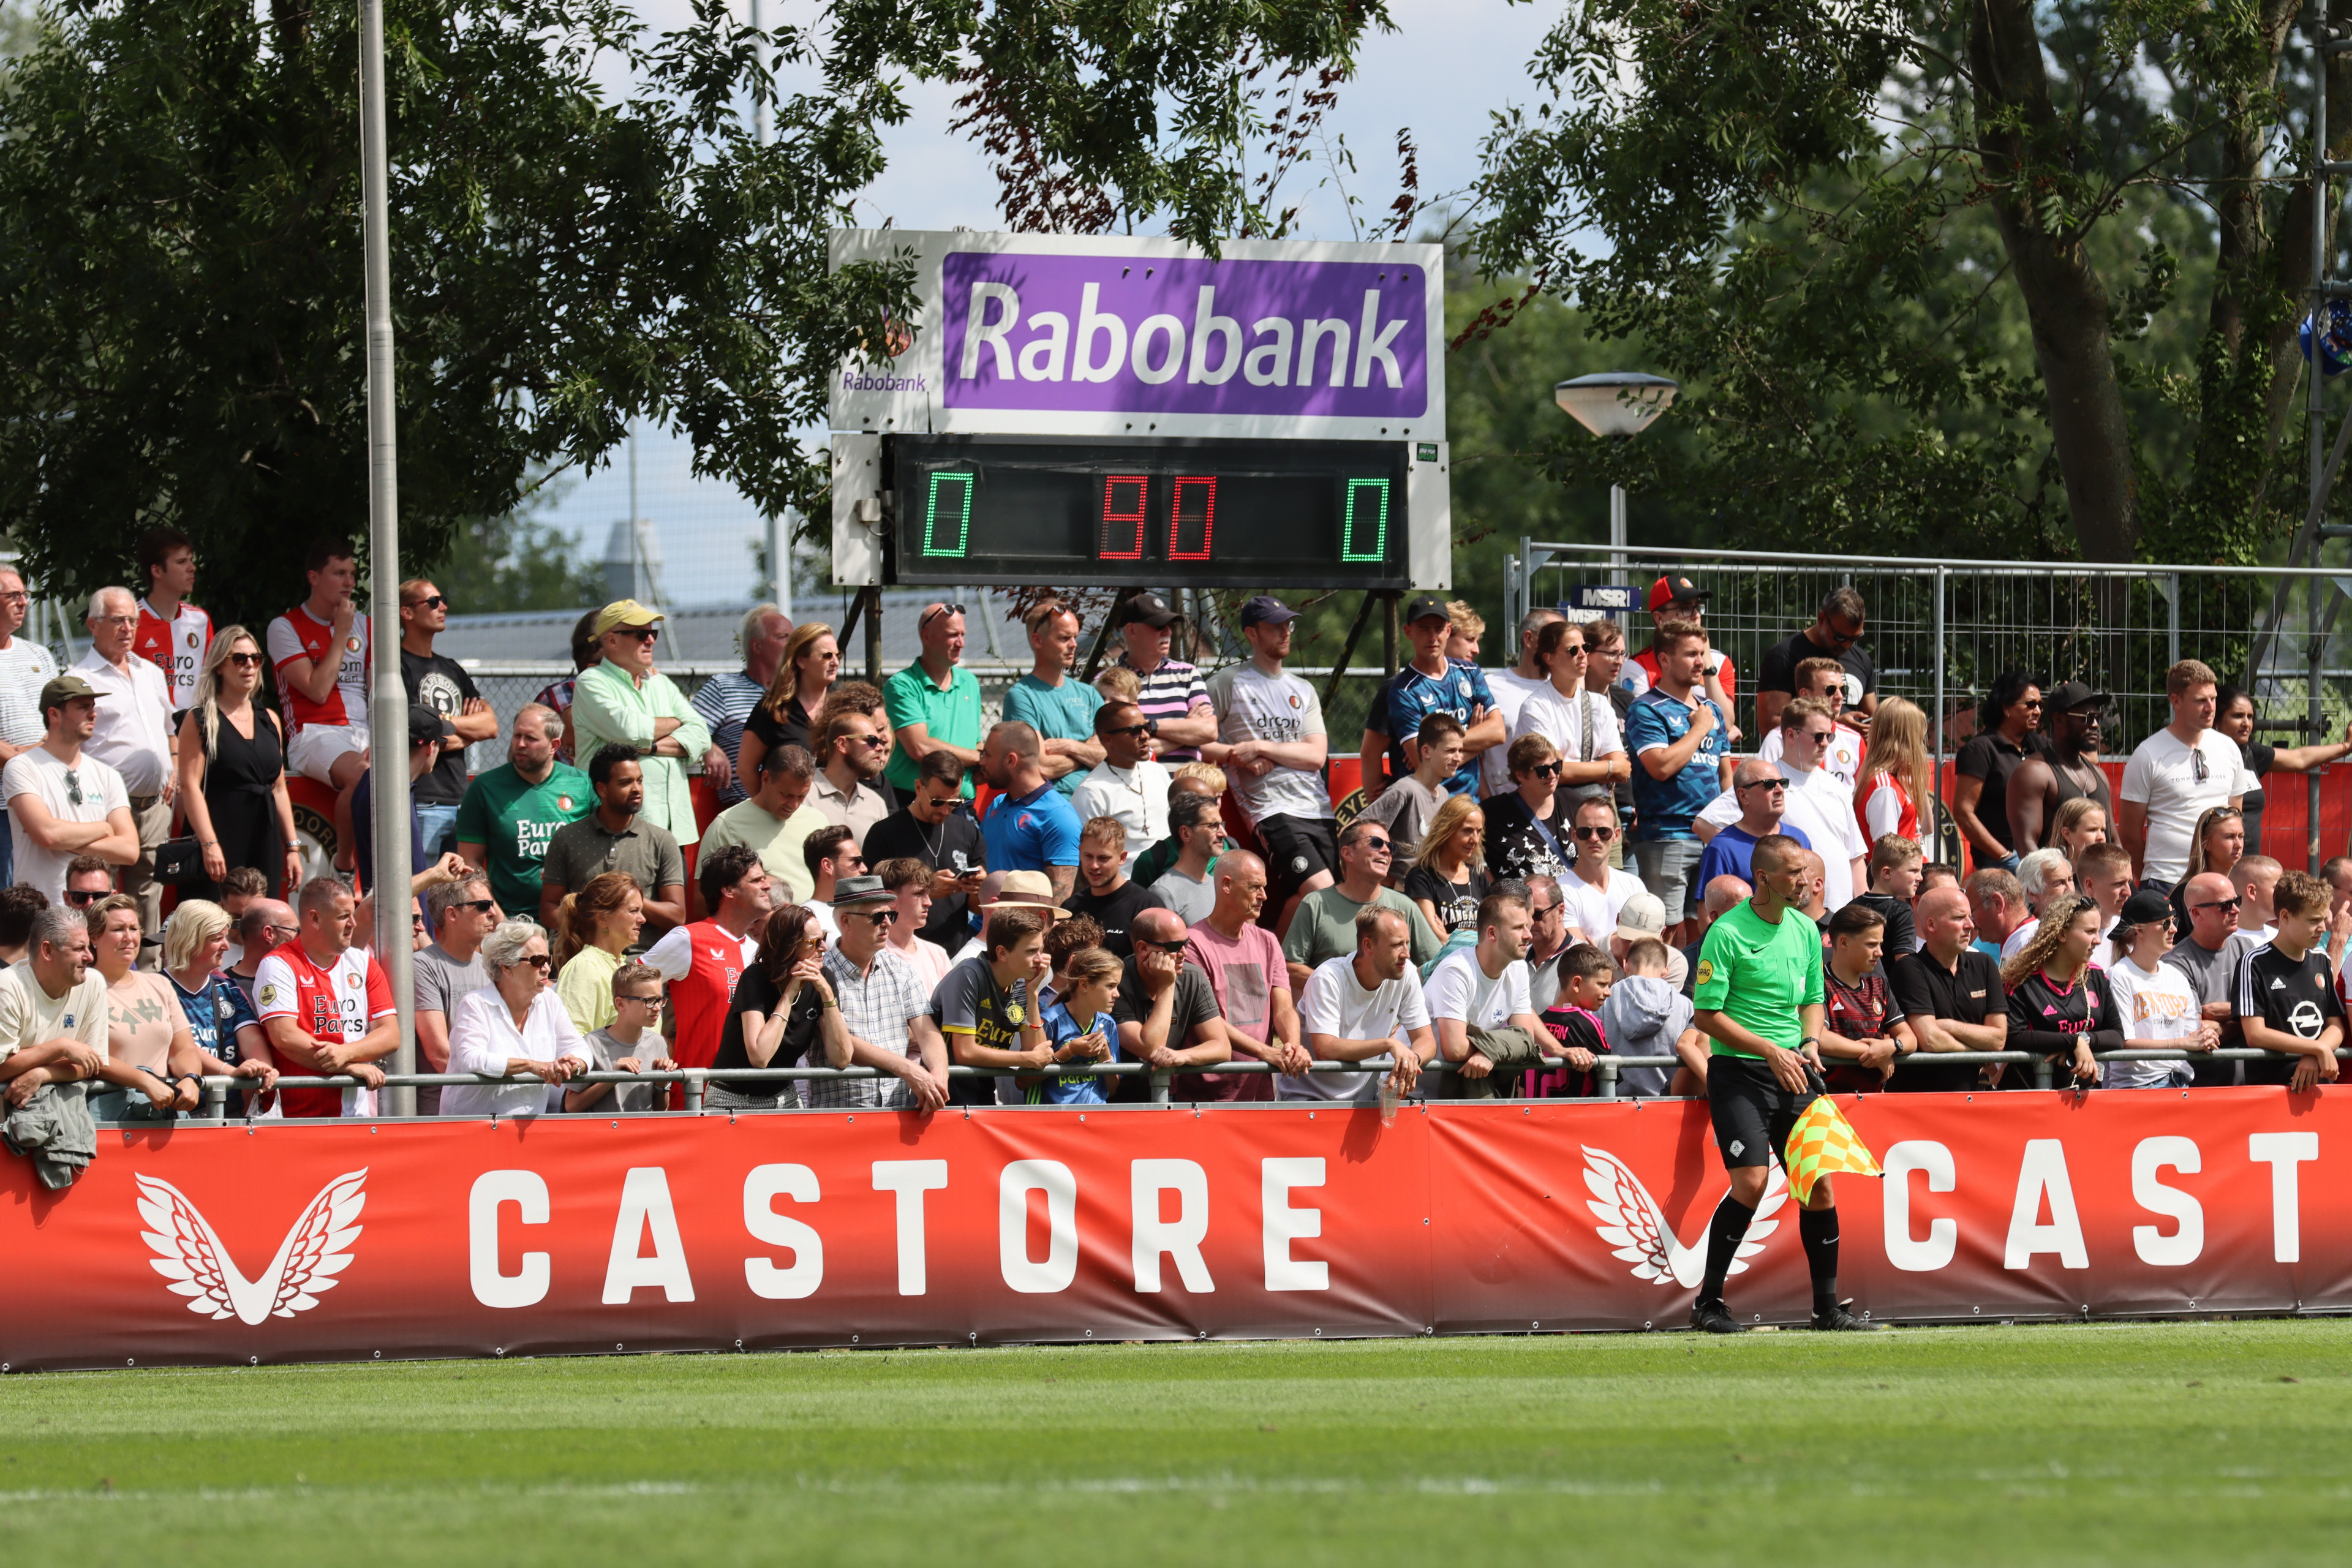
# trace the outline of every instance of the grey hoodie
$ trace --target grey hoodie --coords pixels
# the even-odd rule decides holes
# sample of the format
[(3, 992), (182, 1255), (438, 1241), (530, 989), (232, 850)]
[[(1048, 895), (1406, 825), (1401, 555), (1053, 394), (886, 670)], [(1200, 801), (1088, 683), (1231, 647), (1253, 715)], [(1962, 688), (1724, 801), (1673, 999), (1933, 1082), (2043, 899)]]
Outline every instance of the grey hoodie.
[[(1599, 1015), (1613, 1055), (1623, 1057), (1671, 1057), (1681, 1034), (1690, 1026), (1695, 1014), (1694, 1005), (1662, 976), (1628, 975), (1616, 981)], [(1673, 1068), (1631, 1068), (1620, 1069), (1619, 1094), (1632, 1099), (1664, 1096), (1673, 1074)]]

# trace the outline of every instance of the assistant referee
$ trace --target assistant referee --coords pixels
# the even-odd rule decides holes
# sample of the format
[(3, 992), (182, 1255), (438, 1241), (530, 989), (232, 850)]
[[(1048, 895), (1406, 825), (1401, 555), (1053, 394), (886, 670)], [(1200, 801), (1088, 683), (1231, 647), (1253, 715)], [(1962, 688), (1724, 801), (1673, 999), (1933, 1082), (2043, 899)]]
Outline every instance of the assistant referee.
[[(1706, 1081), (1711, 1120), (1731, 1184), (1710, 1225), (1705, 1276), (1692, 1314), (1693, 1328), (1719, 1334), (1744, 1331), (1724, 1305), (1725, 1280), (1766, 1189), (1770, 1164), (1815, 1093), (1824, 1009), (1822, 948), (1819, 927), (1798, 908), (1809, 892), (1801, 844), (1775, 833), (1758, 839), (1752, 852), (1753, 896), (1714, 923), (1705, 939), (1694, 978), (1695, 1026), (1713, 1041)], [(1814, 1329), (1853, 1331), (1875, 1328), (1842, 1307), (1836, 1294), (1838, 1226), (1830, 1183), (1826, 1176), (1816, 1182), (1798, 1225), (1811, 1277)]]

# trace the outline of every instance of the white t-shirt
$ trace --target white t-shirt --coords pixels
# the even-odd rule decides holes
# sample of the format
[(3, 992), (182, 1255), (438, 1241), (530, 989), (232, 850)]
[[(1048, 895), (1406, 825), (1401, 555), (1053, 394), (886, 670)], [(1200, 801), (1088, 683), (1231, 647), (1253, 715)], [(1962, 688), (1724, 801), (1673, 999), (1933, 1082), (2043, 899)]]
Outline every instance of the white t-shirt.
[(1475, 948), (1459, 950), (1438, 963), (1423, 984), (1424, 1004), (1432, 1019), (1454, 1018), (1477, 1028), (1495, 1029), (1517, 1014), (1533, 1015), (1528, 966), (1523, 959), (1507, 962), (1501, 975), (1490, 979), (1478, 962)]
[[(61, 822), (102, 823), (114, 809), (129, 810), (129, 797), (122, 778), (114, 769), (85, 752), (71, 770), (45, 748), (37, 745), (9, 761), (0, 773), (0, 790), (11, 804), (10, 816), (16, 879), (39, 889), (54, 905), (62, 903), (67, 866), (78, 852), (53, 852), (40, 848), (26, 833), (13, 804), (20, 795), (36, 795), (47, 807), (51, 817)], [(71, 803), (79, 794), (80, 805)]]
[(1126, 849), (1125, 868), (1130, 872), (1140, 855), (1170, 835), (1168, 798), (1173, 774), (1163, 763), (1149, 758), (1139, 760), (1131, 770), (1119, 770), (1106, 761), (1085, 774), (1068, 798), (1081, 826), (1087, 820), (1107, 816), (1119, 821), (1125, 832)]
[[(1550, 689), (1547, 676), (1522, 677), (1510, 668), (1484, 670), (1496, 712), (1501, 716), (1507, 737), (1516, 738), (1520, 712), (1528, 697), (1538, 690)], [(1490, 748), (1480, 756), (1480, 796), (1485, 798), (1514, 790), (1517, 786), (1509, 777), (1507, 758), (1508, 743)]]
[(50, 997), (41, 985), (27, 959), (0, 971), (0, 1061), (4, 1061), (19, 1050), (61, 1037), (70, 1038), (104, 1055), (109, 1049), (109, 1029), (106, 981), (94, 965), (86, 970), (84, 979), (61, 996)]
[[(2122, 773), (2119, 799), (2142, 805), (2146, 810), (2147, 839), (2141, 871), (2144, 878), (2168, 884), (2179, 881), (2185, 873), (2193, 827), (2203, 812), (2260, 787), (2260, 782), (2245, 768), (2237, 744), (2216, 730), (2205, 730), (2193, 748), (2165, 728), (2149, 736), (2132, 752)], [(2205, 777), (2197, 777), (2200, 761)]]
[[(1358, 984), (1353, 970), (1353, 953), (1342, 953), (1315, 968), (1299, 999), (1302, 1035), (1323, 1034), (1344, 1039), (1405, 1039), (1412, 1030), (1430, 1026), (1430, 1015), (1418, 973), (1409, 965), (1402, 976), (1368, 992)], [(1394, 1067), (1393, 1055), (1385, 1055), (1357, 1065), (1377, 1069), (1353, 1073), (1278, 1077), (1278, 1099), (1363, 1101), (1378, 1100), (1384, 1073)]]
[(1647, 890), (1640, 879), (1629, 869), (1608, 869), (1606, 888), (1597, 887), (1585, 881), (1572, 867), (1556, 879), (1561, 894), (1565, 922), (1603, 951), (1615, 930), (1620, 910), (1633, 897)]
[(2023, 949), (2038, 931), (2040, 922), (2038, 918), (2030, 918), (2013, 931), (2001, 943), (2000, 959), (2004, 964)]
[(1548, 682), (1524, 699), (1517, 720), (1511, 722), (1507, 733), (1512, 742), (1528, 733), (1539, 733), (1551, 742), (1565, 761), (1584, 761), (1584, 713), (1589, 707), (1591, 719), (1591, 756), (1594, 760), (1626, 748), (1612, 701), (1605, 692), (1582, 691), (1565, 698)]
[[(1838, 722), (1818, 769), (1838, 778), (1851, 800), (1866, 743), (1864, 737), (1857, 731), (1842, 722)], [(1785, 752), (1784, 730), (1776, 723), (1759, 746), (1758, 758), (1778, 764)]]
[[(2159, 962), (2153, 973), (2125, 958), (2105, 967), (2126, 1040), (2133, 1046), (2158, 1046), (2195, 1038), (2200, 1025), (2200, 1005), (2195, 990), (2183, 972)], [(2168, 1082), (2181, 1063), (2156, 1062), (2110, 1062), (2104, 1065), (2104, 1084), (2110, 1088), (2161, 1087)]]
[[(1801, 773), (1782, 760), (1774, 765), (1790, 785), (1784, 795), (1783, 822), (1800, 829), (1824, 862), (1824, 911), (1832, 913), (1855, 896), (1851, 860), (1867, 855), (1868, 847), (1853, 807), (1851, 790), (1822, 768)], [(1702, 809), (1698, 818), (1720, 828), (1738, 823), (1741, 815), (1735, 791), (1726, 790)]]
[[(1206, 682), (1207, 694), (1217, 719), (1219, 741), (1230, 744), (1250, 740), (1292, 744), (1326, 736), (1319, 696), (1309, 683), (1288, 672), (1269, 675), (1252, 661), (1222, 668)], [(1289, 816), (1311, 821), (1329, 819), (1335, 816), (1321, 772), (1277, 765), (1255, 779), (1237, 768), (1227, 769), (1234, 791), (1253, 824), (1274, 816)]]

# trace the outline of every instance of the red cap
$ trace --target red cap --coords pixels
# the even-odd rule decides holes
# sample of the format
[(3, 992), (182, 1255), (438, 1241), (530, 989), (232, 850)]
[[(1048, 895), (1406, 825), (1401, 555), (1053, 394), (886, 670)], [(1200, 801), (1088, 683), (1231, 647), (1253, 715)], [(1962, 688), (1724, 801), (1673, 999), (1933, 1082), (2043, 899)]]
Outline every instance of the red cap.
[(1704, 603), (1710, 595), (1685, 576), (1662, 575), (1654, 584), (1648, 595), (1646, 609), (1654, 613), (1673, 603)]

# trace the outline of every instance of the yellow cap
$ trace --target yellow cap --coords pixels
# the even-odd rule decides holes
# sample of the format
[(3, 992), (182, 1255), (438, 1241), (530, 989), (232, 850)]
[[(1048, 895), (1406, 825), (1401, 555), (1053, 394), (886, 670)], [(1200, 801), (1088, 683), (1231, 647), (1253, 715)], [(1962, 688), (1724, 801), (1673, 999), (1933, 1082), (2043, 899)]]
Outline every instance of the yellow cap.
[(608, 604), (599, 615), (594, 625), (595, 635), (600, 637), (618, 627), (647, 626), (664, 619), (662, 615), (643, 605), (634, 599), (624, 599)]

